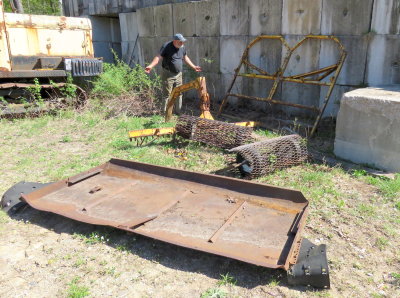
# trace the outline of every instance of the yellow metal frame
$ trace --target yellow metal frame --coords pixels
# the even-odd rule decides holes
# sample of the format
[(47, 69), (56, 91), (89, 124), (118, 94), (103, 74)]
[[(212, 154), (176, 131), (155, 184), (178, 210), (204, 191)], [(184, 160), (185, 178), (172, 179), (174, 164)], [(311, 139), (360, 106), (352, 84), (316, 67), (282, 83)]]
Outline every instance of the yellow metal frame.
[[(282, 36), (270, 35), (262, 35), (253, 40), (246, 48), (239, 64), (235, 71), (234, 77), (221, 104), (218, 115), (220, 115), (230, 96), (235, 97), (269, 102), (275, 104), (290, 106), (298, 108), (307, 109), (318, 112), (318, 114), (309, 137), (313, 136), (325, 110), (331, 96), (332, 92), (344, 63), (347, 54), (343, 46), (337, 38), (333, 36), (315, 35), (307, 35), (293, 47), (290, 47), (286, 41)], [(324, 68), (305, 73), (292, 76), (283, 76), (294, 51), (306, 42), (313, 39), (320, 40), (330, 40), (337, 44), (339, 52), (339, 58), (336, 63)], [(310, 106), (292, 103), (285, 101), (274, 99), (273, 98), (277, 90), (278, 85), (283, 82), (291, 82), (303, 84), (307, 84), (325, 86), (329, 87), (322, 107)], [(264, 70), (252, 64), (249, 60), (249, 52), (252, 47), (259, 42), (266, 39), (279, 40), (287, 53), (279, 69), (273, 75)], [(267, 97), (264, 98), (240, 94), (230, 93), (238, 76), (252, 78), (265, 79), (274, 81)], [(239, 73), (243, 65), (247, 66), (249, 70), (255, 71), (259, 73)], [(329, 81), (325, 82), (321, 81), (329, 77)]]
[(200, 107), (201, 113), (200, 118), (211, 119), (209, 120), (214, 120), (210, 112), (210, 100), (209, 95), (207, 91), (206, 85), (206, 81), (205, 77), (199, 77), (194, 80), (190, 82), (180, 86), (174, 88), (169, 97), (166, 109), (165, 118), (166, 123), (171, 120), (172, 114), (173, 109), (175, 102), (179, 95), (180, 95), (184, 92), (194, 89), (198, 90), (199, 95), (201, 100)]

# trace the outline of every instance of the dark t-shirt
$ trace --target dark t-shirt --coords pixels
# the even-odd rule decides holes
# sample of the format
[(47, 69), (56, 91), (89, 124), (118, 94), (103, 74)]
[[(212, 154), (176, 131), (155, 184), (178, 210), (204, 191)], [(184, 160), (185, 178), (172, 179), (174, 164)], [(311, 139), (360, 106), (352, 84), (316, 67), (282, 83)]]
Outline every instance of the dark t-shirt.
[(179, 49), (174, 46), (172, 41), (166, 43), (161, 47), (160, 52), (160, 56), (163, 57), (162, 64), (163, 68), (168, 70), (173, 73), (177, 73), (182, 72), (183, 64), (183, 59), (186, 54), (186, 48), (183, 46)]

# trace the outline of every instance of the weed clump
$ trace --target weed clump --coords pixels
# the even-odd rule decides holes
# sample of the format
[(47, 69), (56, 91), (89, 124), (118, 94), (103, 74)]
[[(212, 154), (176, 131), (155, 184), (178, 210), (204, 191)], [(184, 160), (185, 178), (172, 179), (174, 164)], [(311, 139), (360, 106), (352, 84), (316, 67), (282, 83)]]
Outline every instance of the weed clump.
[(116, 64), (104, 63), (104, 72), (93, 81), (92, 97), (96, 98), (99, 105), (105, 109), (108, 117), (113, 117), (121, 115), (132, 116), (142, 116), (151, 115), (160, 112), (160, 106), (156, 99), (161, 93), (161, 83), (159, 77), (150, 78), (139, 64), (132, 68), (115, 56)]

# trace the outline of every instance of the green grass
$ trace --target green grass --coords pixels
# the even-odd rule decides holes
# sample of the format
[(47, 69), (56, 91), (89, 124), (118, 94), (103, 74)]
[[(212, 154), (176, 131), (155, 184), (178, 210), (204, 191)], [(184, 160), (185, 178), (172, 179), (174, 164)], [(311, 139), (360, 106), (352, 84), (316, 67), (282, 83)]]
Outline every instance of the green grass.
[(216, 283), (219, 285), (236, 285), (236, 281), (237, 282), (234, 277), (233, 277), (228, 273), (224, 274), (226, 275), (220, 274), (221, 279)]
[(223, 290), (219, 288), (211, 288), (205, 291), (205, 292), (201, 294), (201, 298), (222, 298), (227, 297), (227, 293)]
[(89, 288), (84, 286), (79, 285), (79, 281), (80, 279), (79, 277), (75, 277), (68, 285), (69, 285), (69, 287), (67, 291), (67, 297), (72, 298), (82, 298), (90, 295)]

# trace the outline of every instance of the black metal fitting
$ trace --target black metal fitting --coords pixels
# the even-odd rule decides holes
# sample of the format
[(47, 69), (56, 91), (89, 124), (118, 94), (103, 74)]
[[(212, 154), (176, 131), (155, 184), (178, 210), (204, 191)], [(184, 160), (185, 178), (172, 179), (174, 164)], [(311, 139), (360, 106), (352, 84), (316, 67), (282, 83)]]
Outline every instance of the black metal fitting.
[(312, 286), (318, 288), (330, 289), (330, 283), (328, 263), (326, 253), (326, 244), (315, 245), (307, 239), (304, 238), (301, 243), (300, 251), (298, 256), (297, 263), (290, 268), (287, 273), (288, 275), (288, 283), (292, 285), (299, 285)]

